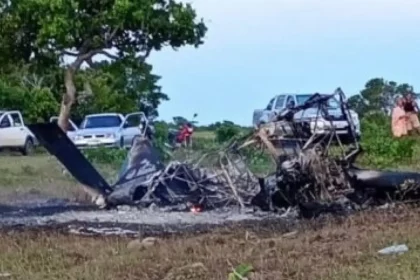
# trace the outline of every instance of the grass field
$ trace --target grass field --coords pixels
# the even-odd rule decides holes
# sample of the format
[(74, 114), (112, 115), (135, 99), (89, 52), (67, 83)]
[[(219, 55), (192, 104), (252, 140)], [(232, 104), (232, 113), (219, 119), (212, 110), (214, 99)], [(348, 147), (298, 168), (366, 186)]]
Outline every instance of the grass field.
[(194, 131), (194, 136), (192, 137), (196, 138), (201, 139), (199, 138), (204, 139), (202, 138), (207, 139), (215, 139), (216, 137), (215, 133), (212, 131), (196, 131), (195, 133)]
[[(87, 279), (91, 280), (136, 279), (148, 280), (153, 279), (228, 279), (228, 275), (238, 264), (251, 264), (255, 270), (246, 279), (370, 279), (417, 279), (419, 271), (418, 263), (420, 259), (419, 211), (402, 209), (397, 211), (368, 213), (351, 217), (343, 221), (332, 221), (322, 229), (311, 229), (310, 223), (304, 229), (288, 235), (275, 234), (275, 232), (262, 234), (257, 231), (244, 231), (239, 228), (234, 231), (219, 230), (206, 235), (171, 237), (159, 240), (156, 244), (146, 248), (132, 245), (128, 246), (132, 241), (124, 238), (91, 238), (72, 236), (50, 232), (3, 232), (0, 236), (0, 273), (12, 275), (9, 279)], [(410, 251), (404, 255), (396, 256), (379, 256), (377, 250), (395, 243), (403, 242), (409, 246)]]
[[(73, 200), (86, 199), (86, 195), (82, 190), (77, 182), (64, 170), (56, 159), (48, 155), (44, 154), (25, 157), (18, 155), (8, 155), (0, 154), (0, 168), (1, 174), (0, 181), (0, 202), (8, 202), (11, 198), (18, 197), (23, 194), (26, 195), (39, 195), (49, 197), (67, 198)], [(105, 165), (95, 164), (106, 179), (113, 180), (117, 174), (117, 170)]]
[[(227, 279), (233, 268), (240, 264), (251, 264), (254, 268), (254, 272), (248, 275), (248, 279), (350, 279), (416, 279), (420, 269), (417, 265), (420, 259), (420, 217), (418, 209), (401, 208), (366, 212), (344, 219), (330, 219), (321, 229), (318, 221), (305, 222), (292, 234), (285, 235), (279, 232), (259, 229), (219, 229), (204, 235), (173, 236), (162, 239), (150, 247), (134, 246), (132, 240), (120, 237), (80, 237), (57, 232), (12, 231), (0, 230), (0, 278), (11, 279), (87, 279), (91, 280), (122, 279), (157, 279)], [(39, 155), (31, 157), (0, 155), (0, 168), (2, 172), (0, 179), (0, 192), (3, 202), (11, 202), (22, 194), (31, 194), (82, 200), (86, 198), (77, 183), (63, 171), (56, 160), (46, 155)], [(395, 243), (406, 243), (411, 250), (402, 256), (379, 256), (377, 250)], [(106, 178), (112, 180), (117, 173), (114, 167), (96, 164)]]

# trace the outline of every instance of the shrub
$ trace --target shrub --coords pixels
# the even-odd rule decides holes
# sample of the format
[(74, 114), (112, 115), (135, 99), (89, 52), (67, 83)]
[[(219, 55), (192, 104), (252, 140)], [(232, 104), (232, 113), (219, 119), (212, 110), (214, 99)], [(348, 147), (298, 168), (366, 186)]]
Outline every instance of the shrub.
[(411, 160), (414, 152), (415, 140), (411, 138), (405, 138), (397, 139), (392, 136), (390, 118), (384, 115), (375, 114), (377, 115), (370, 115), (362, 120), (362, 140), (361, 144), (364, 152), (363, 159), (368, 164), (380, 167), (384, 167), (392, 165), (393, 163)]
[(241, 132), (240, 127), (237, 126), (233, 124), (223, 124), (223, 125), (216, 129), (216, 138), (217, 142), (222, 143), (228, 141), (239, 134)]

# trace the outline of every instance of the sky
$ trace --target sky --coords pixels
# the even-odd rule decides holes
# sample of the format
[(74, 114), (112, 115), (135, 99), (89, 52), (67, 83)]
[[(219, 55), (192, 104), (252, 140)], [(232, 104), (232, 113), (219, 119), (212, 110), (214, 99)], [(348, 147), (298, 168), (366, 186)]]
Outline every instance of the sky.
[(155, 74), (162, 76), (160, 84), (171, 99), (159, 107), (160, 119), (170, 121), (174, 115), (192, 118), (194, 112), (198, 114), (197, 121), (203, 125), (225, 120), (248, 126), (252, 124), (252, 110), (265, 107), (273, 96), (283, 93), (331, 93), (339, 86), (349, 96), (359, 93), (369, 79), (379, 77), (401, 83), (406, 82), (420, 88), (419, 64), (420, 54), (420, 0), (233, 0), (190, 0), (198, 15), (204, 19), (208, 29), (204, 44), (198, 48), (185, 47), (175, 51), (170, 48), (152, 54), (149, 61), (153, 66)]

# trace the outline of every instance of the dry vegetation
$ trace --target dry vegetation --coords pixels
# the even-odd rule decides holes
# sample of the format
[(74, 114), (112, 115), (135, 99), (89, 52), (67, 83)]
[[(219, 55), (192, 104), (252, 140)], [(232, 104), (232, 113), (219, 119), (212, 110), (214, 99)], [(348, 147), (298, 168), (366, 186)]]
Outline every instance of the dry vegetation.
[[(229, 272), (239, 264), (251, 264), (255, 272), (248, 276), (249, 279), (415, 279), (419, 271), (417, 264), (420, 259), (419, 210), (400, 208), (391, 210), (379, 210), (372, 212), (366, 212), (344, 219), (326, 221), (326, 226), (320, 227), (318, 221), (306, 222), (298, 228), (296, 234), (286, 235), (277, 231), (263, 230), (257, 226), (252, 230), (243, 228), (229, 229), (219, 229), (204, 235), (173, 236), (160, 239), (158, 243), (149, 247), (128, 246), (131, 240), (124, 238), (84, 237), (64, 234), (56, 231), (0, 231), (0, 278), (11, 279), (101, 279), (143, 279), (228, 279)], [(22, 157), (18, 156), (1, 156), (0, 167), (3, 175), (0, 179), (0, 185), (3, 201), (19, 193), (34, 193), (71, 198), (80, 193), (76, 183), (58, 167), (55, 160), (47, 156)], [(398, 256), (379, 256), (377, 250), (395, 243), (406, 243), (410, 249), (408, 253)], [(102, 170), (107, 177), (115, 175), (111, 169), (101, 166)]]
[[(306, 230), (301, 229), (294, 235), (284, 236), (274, 232), (269, 234), (256, 231), (236, 230), (232, 232), (220, 230), (207, 235), (169, 237), (148, 248), (136, 247), (128, 248), (129, 239), (121, 238), (101, 238), (70, 236), (58, 233), (32, 232), (4, 232), (0, 238), (0, 273), (11, 273), (10, 279), (102, 279), (227, 279), (231, 267), (243, 263), (248, 263), (254, 266), (255, 272), (250, 275), (249, 279), (416, 279), (420, 269), (417, 265), (420, 259), (419, 216), (417, 210), (400, 210), (389, 212), (366, 213), (352, 217), (340, 222), (335, 221), (320, 229), (312, 229), (308, 224)], [(407, 253), (399, 256), (379, 256), (376, 251), (395, 242), (405, 242), (411, 250)]]

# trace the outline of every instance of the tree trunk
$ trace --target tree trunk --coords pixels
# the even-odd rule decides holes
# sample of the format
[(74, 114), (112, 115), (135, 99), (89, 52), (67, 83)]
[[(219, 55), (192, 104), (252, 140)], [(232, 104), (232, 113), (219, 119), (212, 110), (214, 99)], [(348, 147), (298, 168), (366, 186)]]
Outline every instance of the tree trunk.
[(76, 99), (76, 88), (74, 82), (75, 68), (70, 66), (66, 70), (64, 76), (64, 80), (66, 91), (62, 97), (61, 106), (58, 121), (59, 126), (64, 132), (68, 132), (70, 114), (71, 112), (71, 108), (74, 103)]
[[(70, 114), (72, 105), (75, 103), (76, 97), (76, 89), (74, 81), (75, 73), (80, 66), (81, 63), (78, 59), (75, 63), (67, 68), (64, 75), (64, 80), (66, 91), (62, 97), (61, 106), (58, 121), (58, 125), (65, 133), (68, 131)], [(106, 206), (105, 199), (101, 193), (87, 186), (82, 185), (83, 190), (89, 195), (91, 196), (93, 202), (102, 208)]]

